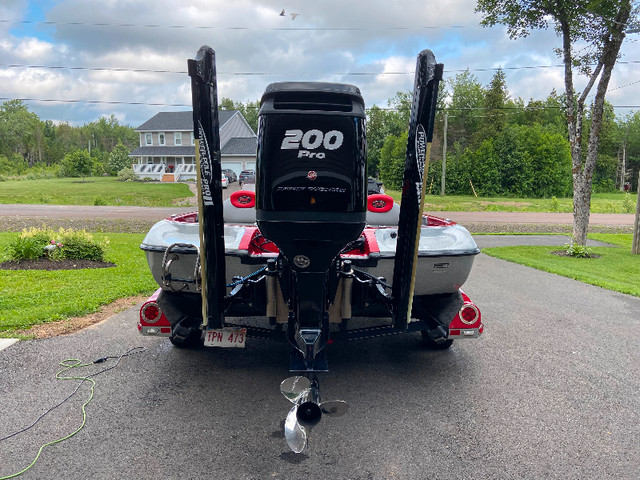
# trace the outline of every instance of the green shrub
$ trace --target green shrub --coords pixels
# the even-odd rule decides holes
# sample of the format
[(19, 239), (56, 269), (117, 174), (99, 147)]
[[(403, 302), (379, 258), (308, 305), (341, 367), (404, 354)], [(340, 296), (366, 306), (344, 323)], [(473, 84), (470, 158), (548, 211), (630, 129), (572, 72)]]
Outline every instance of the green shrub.
[(77, 260), (82, 259), (100, 261), (104, 261), (104, 250), (108, 241), (100, 242), (95, 241), (92, 235), (84, 230), (77, 230), (61, 228), (57, 231), (45, 227), (25, 229), (9, 247), (10, 258), (17, 261), (44, 258), (56, 261), (64, 259)]
[(76, 238), (66, 240), (62, 247), (63, 253), (63, 258), (73, 260), (79, 260), (81, 259), (97, 261), (103, 261), (104, 257), (104, 252), (101, 246), (91, 242)]
[(636, 206), (633, 201), (630, 194), (627, 192), (624, 197), (623, 204), (623, 208), (626, 214), (627, 213), (633, 213), (635, 212), (635, 208)]
[(552, 195), (550, 208), (552, 212), (558, 212), (560, 208), (560, 203), (556, 196), (553, 196)]
[(573, 257), (578, 258), (590, 258), (592, 253), (591, 248), (581, 245), (574, 243), (566, 243), (566, 254)]
[(45, 170), (35, 170), (37, 171), (32, 171), (24, 175), (23, 179), (28, 180), (32, 180), (49, 179), (54, 178), (57, 176), (55, 174), (49, 171)]
[(102, 206), (107, 205), (107, 201), (101, 197), (96, 197), (94, 200), (93, 205), (96, 206)]
[(120, 170), (117, 175), (119, 181), (135, 181), (137, 178), (132, 168), (131, 167), (127, 167)]
[(64, 172), (65, 176), (76, 177), (82, 177), (82, 181), (84, 182), (84, 178), (92, 174), (95, 159), (91, 157), (87, 150), (78, 150), (65, 155), (65, 156), (62, 162), (62, 169)]
[(22, 175), (28, 167), (28, 163), (20, 154), (14, 153), (8, 157), (4, 155), (0, 155), (0, 170), (9, 176)]
[(31, 228), (30, 230), (24, 229), (22, 232), (9, 246), (9, 254), (11, 259), (16, 261), (27, 260), (34, 260), (43, 257), (45, 254), (45, 248), (50, 242), (49, 238), (50, 238), (48, 231), (40, 229)]

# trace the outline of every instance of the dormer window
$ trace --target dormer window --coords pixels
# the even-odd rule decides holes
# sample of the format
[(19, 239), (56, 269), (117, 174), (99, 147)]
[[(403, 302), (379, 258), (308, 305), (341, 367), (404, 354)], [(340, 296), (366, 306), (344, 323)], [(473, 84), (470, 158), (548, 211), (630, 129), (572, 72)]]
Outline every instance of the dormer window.
[(145, 144), (148, 146), (152, 145), (152, 133), (145, 133)]
[(182, 132), (174, 132), (174, 145), (179, 146), (183, 145), (182, 144)]
[(165, 138), (165, 134), (164, 132), (160, 132), (159, 134), (158, 132), (158, 144), (162, 146), (166, 145)]

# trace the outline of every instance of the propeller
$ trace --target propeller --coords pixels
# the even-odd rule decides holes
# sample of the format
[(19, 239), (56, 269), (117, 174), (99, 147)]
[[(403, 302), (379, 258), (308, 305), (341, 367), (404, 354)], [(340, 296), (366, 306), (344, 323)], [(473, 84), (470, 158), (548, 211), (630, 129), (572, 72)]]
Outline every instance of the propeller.
[(319, 388), (317, 379), (310, 381), (307, 377), (295, 376), (286, 379), (281, 383), (280, 390), (285, 397), (294, 404), (286, 417), (284, 429), (287, 442), (292, 451), (296, 453), (301, 453), (307, 445), (309, 430), (319, 422), (323, 415), (338, 416), (344, 415), (348, 409), (348, 405), (345, 401), (337, 400), (321, 402)]
[(297, 414), (298, 406), (294, 405), (285, 419), (285, 437), (289, 446), (294, 453), (301, 453), (307, 445), (307, 430), (299, 424), (297, 420)]

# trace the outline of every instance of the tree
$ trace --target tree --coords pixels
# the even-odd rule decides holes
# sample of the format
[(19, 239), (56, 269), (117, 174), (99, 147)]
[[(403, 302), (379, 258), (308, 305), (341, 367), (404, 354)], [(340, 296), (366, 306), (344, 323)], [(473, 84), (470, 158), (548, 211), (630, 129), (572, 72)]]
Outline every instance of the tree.
[(469, 180), (472, 181), (476, 192), (483, 196), (498, 196), (511, 195), (523, 197), (540, 197), (565, 196), (570, 190), (571, 179), (570, 170), (571, 161), (568, 141), (561, 134), (548, 131), (545, 127), (539, 124), (529, 125), (509, 125), (494, 137), (488, 138), (481, 143), (477, 149), (468, 148), (463, 151), (459, 150), (452, 155), (452, 161), (447, 163), (448, 191), (455, 194), (471, 194)]
[(4, 154), (8, 157), (15, 153), (20, 154), (28, 163), (32, 167), (34, 163), (42, 161), (44, 142), (41, 122), (36, 114), (28, 111), (28, 107), (20, 100), (8, 100), (0, 105), (0, 154)]
[(385, 126), (385, 111), (376, 105), (374, 105), (368, 109), (367, 116), (367, 165), (368, 175), (378, 177), (379, 171), (380, 153), (386, 137), (388, 133)]
[[(590, 204), (593, 174), (597, 158), (605, 98), (608, 86), (629, 22), (637, 20), (637, 5), (632, 13), (631, 0), (551, 0), (535, 2), (528, 0), (478, 0), (476, 10), (484, 15), (482, 24), (489, 27), (498, 24), (506, 25), (511, 38), (525, 37), (534, 29), (547, 29), (550, 20), (555, 23), (555, 29), (562, 42), (562, 48), (555, 51), (563, 58), (566, 101), (566, 112), (572, 163), (573, 189), (573, 242), (580, 245), (586, 244), (590, 212)], [(586, 155), (583, 151), (582, 138), (586, 99), (597, 81), (596, 93), (592, 108), (592, 119)], [(577, 97), (573, 78), (575, 69), (588, 76), (588, 82), (581, 94)], [(586, 48), (574, 51), (573, 47), (579, 41), (587, 44)]]
[(380, 151), (380, 161), (379, 165), (381, 178), (385, 186), (390, 189), (397, 189), (401, 188), (404, 171), (405, 159), (407, 147), (407, 141), (408, 131), (397, 136), (392, 135), (386, 136), (383, 146)]
[(640, 169), (640, 112), (634, 112), (627, 115), (620, 126), (623, 133), (620, 142), (620, 147), (624, 146), (626, 155), (625, 176), (625, 180), (631, 184), (631, 191), (637, 191), (637, 187), (638, 173)]
[(115, 115), (112, 114), (107, 117), (102, 117), (96, 121), (88, 123), (79, 128), (81, 135), (80, 143), (74, 148), (85, 149), (90, 143), (92, 155), (95, 151), (107, 153), (111, 152), (119, 142), (128, 147), (132, 148), (138, 145), (139, 139), (139, 135), (131, 127), (121, 125)]
[(254, 132), (257, 132), (258, 128), (258, 117), (260, 105), (259, 99), (253, 102), (249, 101), (246, 104), (240, 101), (236, 102), (226, 97), (221, 99), (218, 107), (222, 110), (236, 110), (241, 113)]
[(451, 100), (448, 109), (450, 113), (448, 121), (449, 125), (448, 142), (454, 144), (458, 144), (463, 148), (473, 145), (473, 140), (482, 124), (482, 110), (484, 106), (485, 98), (485, 90), (475, 76), (467, 70), (465, 72), (457, 74), (451, 84)]
[(506, 76), (500, 68), (494, 75), (485, 92), (484, 106), (486, 110), (486, 118), (482, 128), (479, 132), (479, 140), (493, 137), (504, 129), (506, 122), (506, 116), (505, 107), (509, 97), (506, 82)]
[(70, 176), (81, 176), (83, 183), (86, 176), (92, 175), (93, 160), (87, 150), (78, 150), (68, 154), (64, 157), (63, 164), (65, 173)]
[(113, 174), (117, 174), (121, 169), (131, 166), (131, 159), (129, 158), (129, 154), (130, 150), (120, 142), (114, 147), (114, 148), (109, 155), (108, 167), (109, 171)]
[(367, 118), (367, 152), (368, 174), (375, 177), (380, 173), (381, 151), (385, 143), (386, 138), (390, 136), (397, 137), (408, 131), (408, 127), (412, 97), (411, 92), (397, 92), (392, 98), (388, 100), (386, 110), (375, 105), (368, 109)]

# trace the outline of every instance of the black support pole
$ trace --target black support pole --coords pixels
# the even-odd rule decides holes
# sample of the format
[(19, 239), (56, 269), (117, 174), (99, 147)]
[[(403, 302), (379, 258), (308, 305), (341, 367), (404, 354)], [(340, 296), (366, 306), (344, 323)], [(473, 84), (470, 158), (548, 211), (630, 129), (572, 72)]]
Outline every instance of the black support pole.
[(416, 273), (425, 191), (434, 123), (439, 81), (442, 79), (443, 65), (437, 64), (434, 54), (429, 50), (423, 50), (417, 57), (413, 96), (410, 117), (407, 148), (403, 180), (396, 252), (394, 266), (392, 294), (394, 308), (393, 323), (395, 329), (406, 329), (411, 313)]
[(215, 53), (209, 46), (203, 46), (198, 51), (195, 59), (188, 59), (188, 73), (191, 79), (195, 148), (198, 178), (197, 182), (198, 192), (198, 209), (200, 244), (201, 282), (203, 324), (208, 329), (221, 328), (224, 320), (224, 299), (226, 291), (224, 230), (222, 200), (221, 163)]

